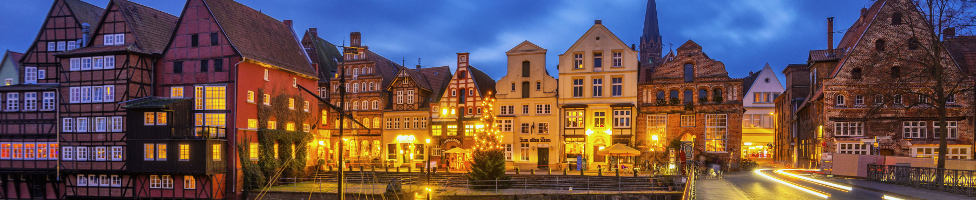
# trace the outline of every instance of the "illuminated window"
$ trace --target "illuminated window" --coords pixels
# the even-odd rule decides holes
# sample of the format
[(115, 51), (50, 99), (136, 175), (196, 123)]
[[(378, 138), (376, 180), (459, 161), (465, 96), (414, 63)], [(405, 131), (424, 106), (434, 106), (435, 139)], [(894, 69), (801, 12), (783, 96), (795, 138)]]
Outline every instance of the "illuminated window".
[(442, 132), (441, 127), (441, 125), (433, 125), (431, 126), (432, 130), (432, 135), (435, 136), (441, 136)]
[(183, 179), (183, 185), (184, 189), (195, 189), (196, 184), (195, 179), (193, 176), (189, 175), (185, 175)]
[(288, 107), (290, 110), (294, 110), (295, 108), (295, 102), (294, 98), (288, 98)]
[(157, 161), (165, 161), (167, 158), (167, 145), (165, 144), (156, 144), (157, 156)]
[(182, 161), (188, 161), (190, 158), (190, 145), (188, 144), (179, 144), (179, 160)]
[(155, 121), (155, 113), (153, 112), (144, 112), (144, 125), (150, 126), (148, 125), (154, 125)]
[(599, 128), (605, 127), (606, 117), (606, 113), (604, 112), (594, 112), (593, 115), (593, 122), (594, 120), (593, 126)]
[(226, 109), (226, 88), (223, 86), (195, 86), (195, 108), (198, 110), (222, 110)]
[(157, 112), (156, 115), (156, 125), (167, 125), (167, 113), (165, 112)]
[(247, 99), (246, 99), (248, 103), (254, 103), (255, 101), (255, 93), (252, 91), (247, 91)]
[(221, 144), (212, 144), (212, 160), (215, 161), (220, 161), (221, 159)]
[(267, 129), (272, 130), (276, 129), (277, 128), (276, 123), (276, 121), (268, 121), (267, 124)]
[(176, 87), (171, 87), (171, 97), (174, 98), (184, 98), (183, 87), (176, 86), (178, 87)]
[(251, 143), (250, 142), (248, 151), (249, 153), (249, 159), (253, 161), (257, 161), (258, 159), (258, 152), (259, 148), (258, 143)]
[(574, 62), (573, 69), (582, 69), (584, 68), (583, 63), (583, 54), (581, 53), (575, 53), (573, 54)]
[(296, 130), (295, 123), (291, 122), (287, 122), (289, 123), (286, 123), (286, 131), (294, 131)]
[(680, 118), (680, 126), (683, 127), (694, 127), (695, 125), (695, 115), (681, 115)]
[(303, 124), (303, 132), (310, 132), (311, 128), (310, 130), (310, 125), (308, 124)]
[(263, 94), (263, 98), (262, 100), (264, 105), (269, 106), (270, 106), (271, 98), (270, 94)]
[(304, 101), (303, 104), (303, 111), (305, 112), (309, 112), (310, 110), (310, 105), (309, 101)]
[(257, 119), (248, 119), (247, 124), (248, 129), (257, 129), (258, 127), (258, 123)]
[(585, 123), (584, 124), (585, 120), (584, 111), (582, 110), (570, 110), (566, 111), (566, 117), (567, 119), (565, 128), (583, 128)]
[(711, 114), (706, 116), (706, 151), (713, 152), (721, 152), (726, 151), (727, 129), (727, 116), (724, 114)]
[(146, 143), (148, 144), (144, 144), (144, 160), (148, 161), (155, 160), (155, 155), (154, 144), (150, 144)]

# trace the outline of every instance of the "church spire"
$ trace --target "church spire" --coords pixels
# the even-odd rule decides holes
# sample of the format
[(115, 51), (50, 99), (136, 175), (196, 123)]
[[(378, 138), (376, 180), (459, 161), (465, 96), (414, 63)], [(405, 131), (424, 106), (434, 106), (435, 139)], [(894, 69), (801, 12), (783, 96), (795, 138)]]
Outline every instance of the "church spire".
[(661, 60), (662, 48), (662, 41), (659, 29), (657, 12), (655, 0), (648, 0), (647, 5), (643, 27), (643, 33), (640, 39), (640, 64), (658, 65)]

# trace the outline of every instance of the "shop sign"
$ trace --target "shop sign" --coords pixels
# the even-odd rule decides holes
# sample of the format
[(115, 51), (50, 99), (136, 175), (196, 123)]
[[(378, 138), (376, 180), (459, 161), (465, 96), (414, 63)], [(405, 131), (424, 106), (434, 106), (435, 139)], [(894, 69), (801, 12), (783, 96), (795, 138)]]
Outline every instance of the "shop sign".
[(520, 138), (520, 142), (524, 143), (528, 142), (535, 143), (542, 142), (546, 143), (551, 142), (551, 139), (545, 138)]

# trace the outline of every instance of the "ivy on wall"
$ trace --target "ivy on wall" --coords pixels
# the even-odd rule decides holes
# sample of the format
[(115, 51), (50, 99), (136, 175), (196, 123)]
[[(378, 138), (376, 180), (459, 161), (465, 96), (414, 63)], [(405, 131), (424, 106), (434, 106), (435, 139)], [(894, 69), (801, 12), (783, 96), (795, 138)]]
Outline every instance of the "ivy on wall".
[[(264, 183), (274, 177), (279, 169), (285, 170), (280, 177), (295, 177), (304, 176), (304, 168), (306, 164), (307, 154), (306, 144), (313, 138), (311, 133), (303, 132), (303, 124), (313, 113), (303, 111), (304, 99), (299, 95), (280, 94), (271, 97), (270, 106), (263, 105), (263, 99), (258, 99), (257, 112), (258, 127), (257, 138), (259, 146), (257, 165), (250, 162), (246, 150), (238, 150), (242, 161), (249, 161), (244, 165), (245, 181), (249, 180), (246, 176), (252, 176), (256, 179), (270, 179), (268, 180), (252, 180), (254, 181)], [(285, 125), (290, 122), (295, 123), (295, 131), (285, 130)], [(263, 98), (265, 93), (264, 89), (259, 89), (256, 93), (256, 98)], [(267, 126), (269, 121), (276, 121), (277, 127), (270, 130)], [(294, 109), (289, 109), (289, 98), (294, 98)], [(275, 144), (278, 144), (276, 159)], [(248, 166), (256, 170), (247, 170)]]

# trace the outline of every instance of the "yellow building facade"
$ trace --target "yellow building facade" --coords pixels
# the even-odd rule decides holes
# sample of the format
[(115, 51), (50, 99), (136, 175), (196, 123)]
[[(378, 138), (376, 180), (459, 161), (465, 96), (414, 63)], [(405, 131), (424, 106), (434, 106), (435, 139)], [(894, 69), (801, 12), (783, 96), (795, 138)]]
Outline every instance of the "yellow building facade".
[[(560, 134), (563, 144), (563, 154), (560, 161), (571, 169), (608, 169), (607, 165), (614, 163), (606, 149), (615, 144), (623, 144), (634, 148), (634, 126), (633, 119), (636, 115), (635, 106), (637, 99), (638, 53), (623, 42), (597, 19), (593, 26), (582, 35), (572, 46), (559, 56), (558, 103), (560, 107)], [(622, 158), (621, 163), (630, 162), (626, 158)]]
[(557, 80), (549, 74), (546, 68), (546, 50), (528, 41), (525, 41), (506, 52), (508, 58), (506, 75), (497, 81), (497, 90), (495, 107), (497, 128), (504, 136), (502, 142), (505, 149), (506, 164), (507, 168), (517, 168), (522, 170), (535, 169), (559, 169), (560, 155), (561, 148), (558, 131), (558, 111), (556, 102)]

